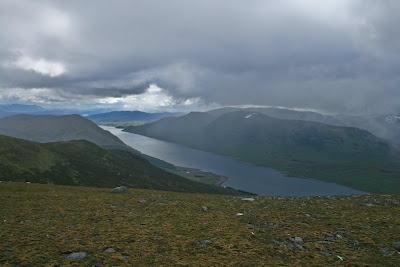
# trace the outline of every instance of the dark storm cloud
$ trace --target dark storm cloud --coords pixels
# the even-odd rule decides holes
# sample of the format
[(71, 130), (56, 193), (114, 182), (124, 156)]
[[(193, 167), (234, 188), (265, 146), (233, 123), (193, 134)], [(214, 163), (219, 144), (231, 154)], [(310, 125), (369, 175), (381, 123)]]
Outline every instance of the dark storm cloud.
[(339, 0), (229, 1), (225, 0), (217, 1), (99, 1), (1, 1), (0, 6), (0, 24), (8, 26), (0, 28), (0, 95), (8, 88), (23, 88), (28, 95), (30, 88), (48, 88), (53, 92), (54, 98), (79, 99), (121, 98), (144, 93), (150, 84), (156, 84), (177, 99), (199, 97), (206, 102), (224, 105), (269, 105), (318, 109), (331, 112), (390, 112), (400, 109), (399, 73), (400, 65), (400, 37), (398, 33), (400, 2), (392, 0), (384, 1), (360, 0)]

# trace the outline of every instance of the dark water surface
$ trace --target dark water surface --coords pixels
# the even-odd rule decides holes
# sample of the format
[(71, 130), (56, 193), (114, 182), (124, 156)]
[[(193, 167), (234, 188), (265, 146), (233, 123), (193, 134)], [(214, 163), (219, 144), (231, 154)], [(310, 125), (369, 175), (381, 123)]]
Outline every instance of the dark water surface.
[(255, 193), (259, 195), (305, 196), (316, 195), (332, 195), (355, 194), (363, 194), (364, 192), (339, 185), (310, 179), (306, 179), (293, 177), (289, 177), (275, 170), (263, 167), (255, 166), (229, 157), (190, 148), (180, 145), (126, 132), (113, 127), (100, 126), (115, 135), (128, 145), (135, 149), (140, 151), (145, 154), (165, 161), (178, 166), (193, 168), (215, 173), (229, 178), (229, 180), (222, 185)]

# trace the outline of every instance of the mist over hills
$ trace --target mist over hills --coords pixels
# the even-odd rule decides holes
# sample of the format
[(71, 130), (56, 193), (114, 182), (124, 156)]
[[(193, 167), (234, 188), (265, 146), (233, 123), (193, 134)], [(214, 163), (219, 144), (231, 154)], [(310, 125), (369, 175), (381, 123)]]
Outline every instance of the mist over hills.
[(400, 145), (400, 116), (395, 114), (379, 115), (354, 115), (344, 114), (324, 115), (316, 112), (306, 111), (299, 111), (281, 108), (267, 107), (269, 108), (253, 108), (255, 107), (245, 108), (226, 107), (224, 108), (216, 109), (208, 111), (208, 113), (216, 116), (221, 115), (235, 111), (243, 111), (256, 112), (268, 115), (275, 118), (282, 119), (296, 120), (313, 121), (338, 126), (354, 127), (366, 130), (377, 136), (387, 140), (396, 145)]
[(3, 117), (20, 114), (41, 115), (69, 115), (73, 114), (86, 115), (102, 113), (111, 111), (111, 109), (107, 108), (83, 109), (85, 110), (75, 109), (46, 109), (40, 106), (36, 105), (12, 104), (7, 105), (0, 105), (0, 118)]
[(184, 114), (182, 113), (172, 113), (168, 112), (158, 113), (149, 113), (138, 111), (113, 111), (111, 112), (103, 113), (91, 115), (86, 117), (88, 119), (98, 123), (105, 122), (119, 122), (136, 121), (141, 122), (154, 121), (166, 117), (174, 117), (179, 116)]
[(248, 111), (222, 110), (224, 111), (202, 113), (196, 112), (177, 118), (166, 118), (146, 125), (127, 127), (125, 131), (139, 134), (200, 149), (234, 157), (259, 165), (271, 167), (298, 176), (317, 179), (336, 183), (371, 192), (400, 192), (400, 174), (399, 153), (388, 143), (365, 130), (352, 127), (340, 127), (312, 121), (284, 119), (279, 119), (254, 111)]

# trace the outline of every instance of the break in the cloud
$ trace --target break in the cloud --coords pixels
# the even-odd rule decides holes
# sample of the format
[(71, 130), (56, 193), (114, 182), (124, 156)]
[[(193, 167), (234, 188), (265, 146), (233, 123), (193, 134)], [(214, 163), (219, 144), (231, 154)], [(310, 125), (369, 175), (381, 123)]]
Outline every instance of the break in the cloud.
[(208, 105), (263, 105), (322, 110), (328, 112), (400, 112), (400, 37), (398, 33), (400, 2), (395, 0), (378, 1), (372, 0), (312, 0), (188, 1), (183, 0), (113, 1), (52, 1), (2, 0), (0, 4), (0, 72), (0, 102), (45, 103), (55, 105), (100, 105), (129, 109), (174, 109), (204, 108)]
[(19, 58), (14, 62), (9, 63), (4, 67), (15, 67), (20, 69), (29, 71), (31, 70), (38, 73), (52, 77), (55, 77), (65, 73), (66, 70), (63, 64), (56, 62), (51, 62), (42, 58), (38, 59), (33, 59), (29, 57), (25, 56)]

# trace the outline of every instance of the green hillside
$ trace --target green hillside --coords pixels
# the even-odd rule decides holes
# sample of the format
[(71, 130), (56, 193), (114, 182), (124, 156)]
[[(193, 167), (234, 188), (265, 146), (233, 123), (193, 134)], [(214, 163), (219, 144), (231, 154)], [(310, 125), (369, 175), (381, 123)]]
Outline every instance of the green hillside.
[(229, 194), (240, 194), (238, 191), (192, 181), (158, 168), (154, 166), (141, 156), (122, 150), (106, 150), (88, 141), (83, 140), (62, 142), (47, 143), (43, 144), (5, 136), (0, 136), (0, 181), (47, 183), (63, 185), (72, 185), (102, 187), (114, 187), (124, 185), (128, 187), (167, 190), (182, 192), (195, 192)]
[(101, 128), (93, 122), (79, 115), (66, 115), (62, 116), (46, 115), (15, 115), (0, 119), (0, 134), (42, 143), (63, 141), (80, 140), (87, 140), (98, 145), (103, 148), (108, 149), (115, 149), (128, 151), (139, 155), (145, 158), (155, 166), (169, 170), (175, 171), (176, 167), (173, 165), (158, 159), (145, 155), (123, 143), (120, 139), (109, 132)]
[(126, 128), (127, 131), (204, 150), (235, 157), (259, 165), (273, 168), (297, 176), (317, 179), (336, 183), (371, 192), (400, 192), (400, 172), (399, 153), (384, 141), (364, 130), (350, 127), (340, 127), (309, 121), (276, 119), (264, 114), (253, 112), (240, 111), (231, 112), (218, 116), (206, 113), (192, 113), (182, 117), (162, 120), (144, 125)]

